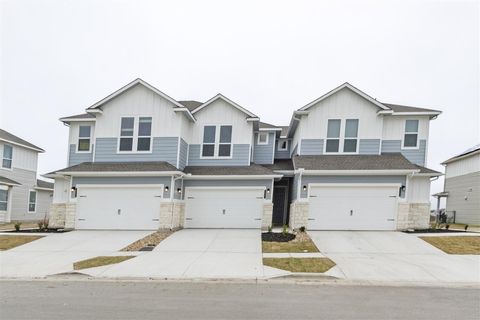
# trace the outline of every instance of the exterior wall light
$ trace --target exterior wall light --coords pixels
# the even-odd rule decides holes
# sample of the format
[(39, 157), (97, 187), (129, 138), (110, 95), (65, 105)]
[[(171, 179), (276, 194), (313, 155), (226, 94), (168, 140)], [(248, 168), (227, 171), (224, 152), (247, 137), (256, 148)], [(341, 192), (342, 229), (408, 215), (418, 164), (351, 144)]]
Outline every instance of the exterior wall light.
[(181, 188), (177, 188), (177, 193), (181, 194), (182, 192)]
[(169, 192), (169, 187), (167, 186), (165, 186), (164, 190), (165, 192)]
[(307, 191), (307, 186), (305, 184), (303, 187), (303, 191)]
[(267, 188), (266, 190), (268, 195), (269, 193), (270, 195), (270, 188)]

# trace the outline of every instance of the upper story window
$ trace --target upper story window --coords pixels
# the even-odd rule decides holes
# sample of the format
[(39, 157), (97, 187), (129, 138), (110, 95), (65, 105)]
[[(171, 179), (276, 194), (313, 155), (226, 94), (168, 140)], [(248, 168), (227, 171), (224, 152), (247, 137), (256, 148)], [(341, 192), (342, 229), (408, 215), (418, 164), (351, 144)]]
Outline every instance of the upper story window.
[(140, 152), (147, 152), (151, 151), (152, 137), (151, 138), (152, 124), (152, 117), (138, 117), (138, 120), (134, 117), (121, 117), (121, 125), (119, 143), (119, 152), (131, 152), (135, 151)]
[[(344, 122), (340, 119), (329, 119), (328, 121), (327, 136), (325, 150), (326, 153), (339, 153), (341, 149), (345, 153), (356, 153), (358, 148), (358, 133), (359, 119), (346, 119)], [(342, 121), (344, 125), (343, 134), (342, 133)]]
[(406, 120), (405, 125), (405, 132), (403, 142), (403, 147), (408, 148), (414, 148), (418, 147), (418, 138), (419, 120)]
[(278, 151), (284, 151), (288, 150), (289, 145), (289, 141), (286, 139), (279, 139), (278, 142), (278, 148), (277, 146)]
[(264, 132), (260, 132), (258, 133), (257, 144), (260, 145), (267, 145), (269, 142), (269, 137), (268, 133)]
[(3, 153), (2, 168), (11, 169), (12, 169), (13, 150), (13, 147), (10, 145), (4, 144), (3, 149)]
[(79, 137), (78, 142), (77, 151), (84, 152), (90, 152), (91, 142), (91, 126), (87, 126), (81, 125), (79, 127)]
[(202, 157), (230, 157), (232, 150), (232, 125), (221, 125), (217, 126), (213, 125), (204, 126), (203, 140), (201, 153)]
[(33, 191), (29, 191), (29, 197), (28, 208), (28, 212), (33, 213), (36, 211), (36, 204), (37, 196), (37, 192), (32, 190)]

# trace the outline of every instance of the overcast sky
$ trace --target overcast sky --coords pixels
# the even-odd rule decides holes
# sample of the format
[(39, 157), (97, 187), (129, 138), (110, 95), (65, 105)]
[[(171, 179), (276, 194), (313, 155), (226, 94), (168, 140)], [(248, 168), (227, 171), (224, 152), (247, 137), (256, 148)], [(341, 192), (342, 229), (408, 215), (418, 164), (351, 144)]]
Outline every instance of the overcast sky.
[[(39, 155), (39, 175), (66, 166), (68, 130), (57, 118), (82, 113), (84, 109), (139, 76), (174, 98), (204, 101), (220, 92), (260, 116), (263, 121), (286, 126), (294, 110), (347, 81), (380, 101), (439, 109), (444, 113), (431, 123), (428, 157), (428, 167), (443, 171), (440, 162), (480, 142), (479, 1), (471, 1), (267, 1), (10, 1), (0, 0), (0, 127), (9, 131), (45, 149), (47, 153)], [(438, 181), (432, 185), (432, 192), (441, 191), (444, 182)]]

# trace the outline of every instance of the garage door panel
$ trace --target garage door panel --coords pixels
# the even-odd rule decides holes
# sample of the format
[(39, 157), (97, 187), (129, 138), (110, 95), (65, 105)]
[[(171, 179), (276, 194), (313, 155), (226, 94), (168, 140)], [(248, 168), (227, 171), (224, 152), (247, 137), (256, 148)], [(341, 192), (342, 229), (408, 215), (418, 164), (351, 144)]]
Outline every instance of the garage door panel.
[(309, 229), (316, 230), (394, 230), (397, 204), (396, 194), (398, 191), (398, 187), (392, 186), (368, 187), (370, 186), (347, 187), (337, 186), (312, 186), (309, 200), (310, 204)]

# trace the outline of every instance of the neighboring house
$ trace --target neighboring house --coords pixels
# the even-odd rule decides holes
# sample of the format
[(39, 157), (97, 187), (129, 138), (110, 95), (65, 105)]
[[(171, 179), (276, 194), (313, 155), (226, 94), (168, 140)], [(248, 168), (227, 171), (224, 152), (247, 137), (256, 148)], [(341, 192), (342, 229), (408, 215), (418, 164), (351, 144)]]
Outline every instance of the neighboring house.
[(53, 192), (53, 184), (42, 180), (37, 180), (37, 170), (38, 154), (44, 152), (44, 150), (0, 128), (0, 222), (41, 220), (47, 217), (52, 200)]
[(456, 156), (447, 160), (442, 163), (445, 167), (445, 171), (444, 192), (438, 195), (447, 197), (446, 208), (447, 216), (455, 216), (455, 222), (460, 223), (476, 225), (480, 225), (480, 143)]
[(175, 100), (142, 80), (137, 79), (86, 109), (86, 113), (59, 119), (70, 127), (69, 140), (68, 167), (45, 175), (56, 180), (50, 221), (60, 227), (86, 229), (149, 229), (182, 227), (191, 228), (265, 228), (269, 226), (289, 224), (293, 228), (304, 226), (311, 229), (393, 230), (428, 226), (430, 178), (441, 174), (425, 168), (428, 142), (429, 121), (439, 115), (440, 111), (380, 103), (347, 83), (339, 87), (295, 112), (289, 126), (276, 126), (262, 122), (255, 114), (220, 94), (205, 102)]

